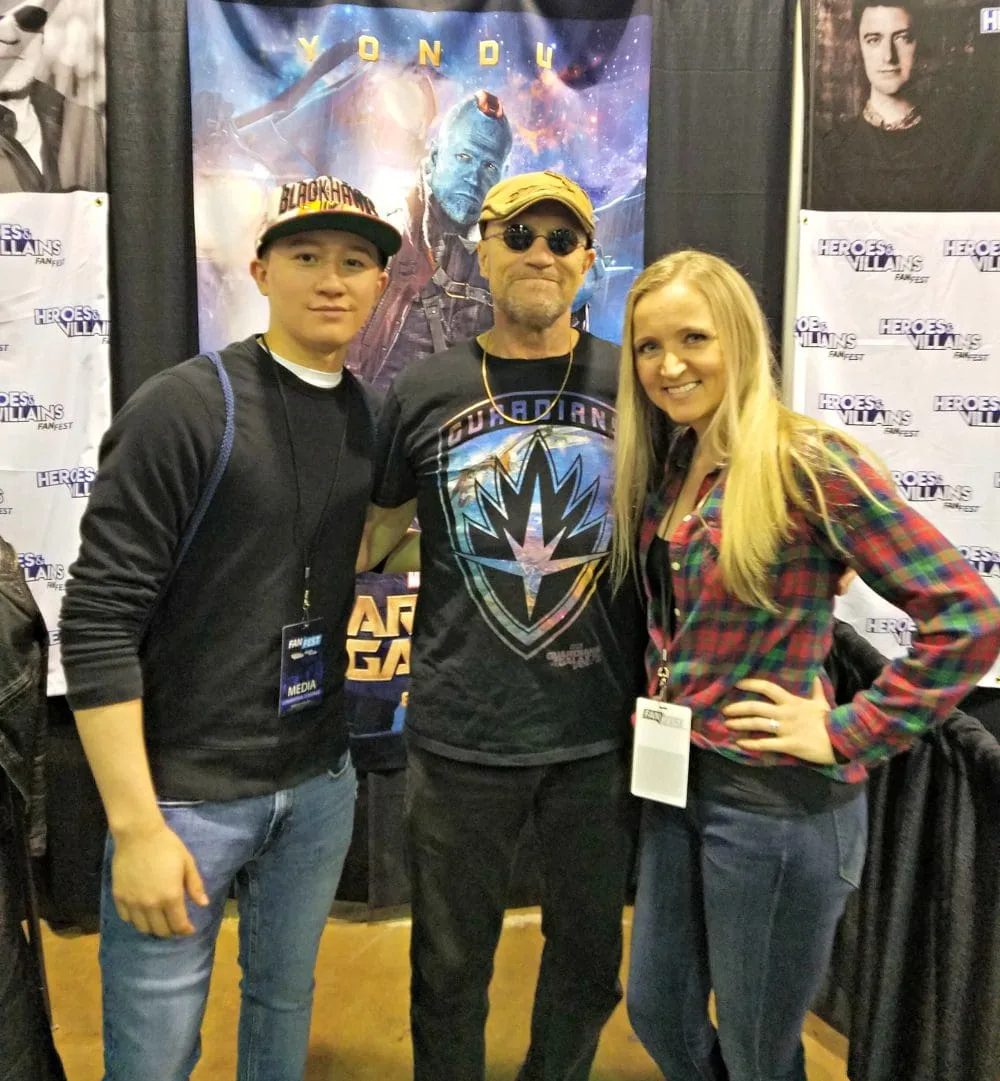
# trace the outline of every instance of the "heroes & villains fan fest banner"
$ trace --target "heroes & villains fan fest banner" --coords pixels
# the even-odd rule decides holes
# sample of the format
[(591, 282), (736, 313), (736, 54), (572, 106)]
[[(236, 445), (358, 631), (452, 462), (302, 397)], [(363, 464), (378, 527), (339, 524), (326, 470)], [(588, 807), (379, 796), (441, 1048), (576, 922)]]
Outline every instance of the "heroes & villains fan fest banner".
[[(796, 314), (795, 407), (845, 429), (871, 447), (887, 465), (903, 495), (957, 546), (1000, 597), (1000, 9), (947, 0), (888, 6), (837, 0), (815, 0), (810, 4), (806, 154)], [(858, 583), (840, 604), (840, 612), (885, 655), (895, 656), (910, 644), (913, 622)], [(981, 684), (1000, 688), (1000, 657)]]
[(110, 421), (108, 254), (108, 198), (106, 193), (104, 20), (102, 0), (34, 0), (0, 5), (0, 294), (3, 298), (3, 322), (0, 334), (0, 533), (13, 547), (50, 634), (49, 694), (65, 693), (58, 638), (58, 619), (67, 573), (79, 547), (79, 524), (96, 471), (98, 444)]

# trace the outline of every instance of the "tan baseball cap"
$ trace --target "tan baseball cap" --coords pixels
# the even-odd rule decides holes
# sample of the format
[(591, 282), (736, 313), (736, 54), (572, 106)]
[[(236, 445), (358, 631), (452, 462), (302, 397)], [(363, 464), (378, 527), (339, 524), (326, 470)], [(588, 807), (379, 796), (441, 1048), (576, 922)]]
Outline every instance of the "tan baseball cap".
[(554, 171), (548, 170), (541, 172), (525, 173), (509, 177), (499, 182), (490, 189), (484, 200), (480, 215), (480, 223), (505, 220), (538, 203), (545, 201), (555, 201), (566, 207), (580, 223), (589, 241), (593, 241), (595, 230), (594, 209), (590, 199), (584, 190), (570, 179)]
[(334, 177), (326, 175), (284, 184), (270, 191), (266, 199), (264, 220), (257, 237), (256, 250), (259, 257), (266, 244), (281, 237), (312, 230), (337, 229), (356, 234), (372, 242), (381, 253), (384, 261), (398, 252), (402, 242), (400, 232), (381, 217), (371, 199), (359, 190)]

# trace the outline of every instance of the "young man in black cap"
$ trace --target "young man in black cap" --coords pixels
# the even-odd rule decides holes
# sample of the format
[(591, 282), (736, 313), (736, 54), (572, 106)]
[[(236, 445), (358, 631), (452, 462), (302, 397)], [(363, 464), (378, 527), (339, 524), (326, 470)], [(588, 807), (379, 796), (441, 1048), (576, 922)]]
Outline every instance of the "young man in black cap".
[[(316, 954), (351, 836), (356, 787), (342, 705), (346, 627), (354, 596), (354, 565), (372, 480), (375, 415), (369, 392), (342, 368), (348, 345), (386, 286), (386, 264), (401, 240), (362, 193), (331, 177), (318, 177), (272, 191), (250, 271), (271, 310), (267, 331), (222, 349), (221, 362), (232, 391), (232, 411), (212, 359), (199, 356), (148, 380), (119, 412), (102, 443), (99, 472), (82, 525), (82, 545), (67, 586), (61, 624), (68, 695), (108, 816), (101, 937), (106, 1081), (184, 1081), (195, 1066), (216, 938), (231, 885), (237, 886), (243, 976), (237, 1077), (242, 1081), (299, 1081), (306, 1062)], [(228, 463), (197, 527), (191, 523), (221, 457), (230, 412), (234, 421)]]
[(416, 1081), (482, 1081), (488, 989), (514, 854), (524, 826), (531, 820), (538, 844), (544, 948), (522, 1081), (583, 1081), (588, 1077), (602, 1027), (620, 998), (621, 920), (629, 861), (632, 811), (624, 752), (639, 671), (639, 628), (634, 592), (625, 588), (613, 597), (604, 571), (611, 533), (610, 497), (618, 348), (571, 327), (571, 302), (593, 260), (594, 212), (588, 196), (570, 179), (547, 172), (510, 177), (488, 191), (480, 216), (479, 264), (493, 296), (494, 325), (478, 338), (410, 364), (392, 385), (380, 421), (379, 465), (361, 562), (376, 561), (393, 548), (416, 509), (421, 527), (421, 589), (413, 633), (412, 678), (407, 716), (409, 762), (405, 813), (412, 882), (411, 1015)]

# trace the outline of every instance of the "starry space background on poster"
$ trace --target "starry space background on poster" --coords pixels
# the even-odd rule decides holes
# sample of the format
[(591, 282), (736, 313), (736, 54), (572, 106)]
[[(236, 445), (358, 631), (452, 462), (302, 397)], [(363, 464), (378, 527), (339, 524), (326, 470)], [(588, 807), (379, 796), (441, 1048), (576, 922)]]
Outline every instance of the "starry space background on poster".
[[(572, 176), (586, 188), (598, 210), (598, 238), (607, 272), (591, 304), (589, 330), (618, 341), (625, 294), (642, 264), (651, 27), (648, 14), (615, 20), (550, 20), (525, 12), (427, 12), (340, 4), (296, 9), (189, 0), (196, 216), (202, 344), (212, 346), (249, 332), (263, 313), (246, 274), (254, 221), (259, 217), (264, 189), (280, 181), (328, 172), (366, 191), (384, 214), (392, 210), (413, 183), (437, 122), (455, 102), (481, 88), (499, 97), (512, 124), (514, 143), (504, 171), (508, 174), (551, 168)], [(440, 63), (421, 62), (420, 39), (440, 46)]]

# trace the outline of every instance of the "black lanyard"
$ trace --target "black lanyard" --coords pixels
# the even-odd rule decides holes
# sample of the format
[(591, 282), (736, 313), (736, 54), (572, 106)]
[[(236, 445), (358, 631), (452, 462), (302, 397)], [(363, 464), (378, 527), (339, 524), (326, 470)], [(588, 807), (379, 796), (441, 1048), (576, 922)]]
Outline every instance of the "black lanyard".
[(270, 359), (283, 409), (283, 415), (295, 479), (296, 507), (293, 523), (293, 541), (298, 551), (302, 552), (303, 574), (303, 591), (302, 614), (303, 622), (308, 622), (310, 606), (310, 575), (317, 542), (324, 529), (332, 500), (337, 486), (341, 464), (343, 460), (351, 409), (351, 401), (348, 397), (339, 449), (334, 463), (332, 480), (307, 548), (302, 544), (302, 494), (301, 479), (292, 433), (285, 389), (278, 369), (279, 365), (265, 339), (261, 336), (260, 343)]
[[(669, 701), (670, 683), (669, 646), (677, 632), (676, 615), (673, 610), (674, 589), (670, 545), (669, 539), (660, 537), (658, 531), (656, 535), (663, 543), (665, 555), (664, 572), (660, 577), (661, 620), (660, 627), (663, 638), (663, 645), (660, 652), (660, 660), (657, 668), (658, 688), (657, 694), (661, 701)], [(698, 500), (690, 514), (698, 514), (716, 486), (714, 481), (703, 496)]]
[(657, 534), (655, 538), (661, 541), (664, 558), (662, 572), (658, 575), (661, 606), (660, 628), (663, 639), (657, 671), (658, 686), (657, 697), (664, 701), (668, 701), (670, 684), (669, 652), (668, 647), (676, 631), (676, 622), (672, 619), (673, 583), (670, 562), (670, 546), (668, 541)]

